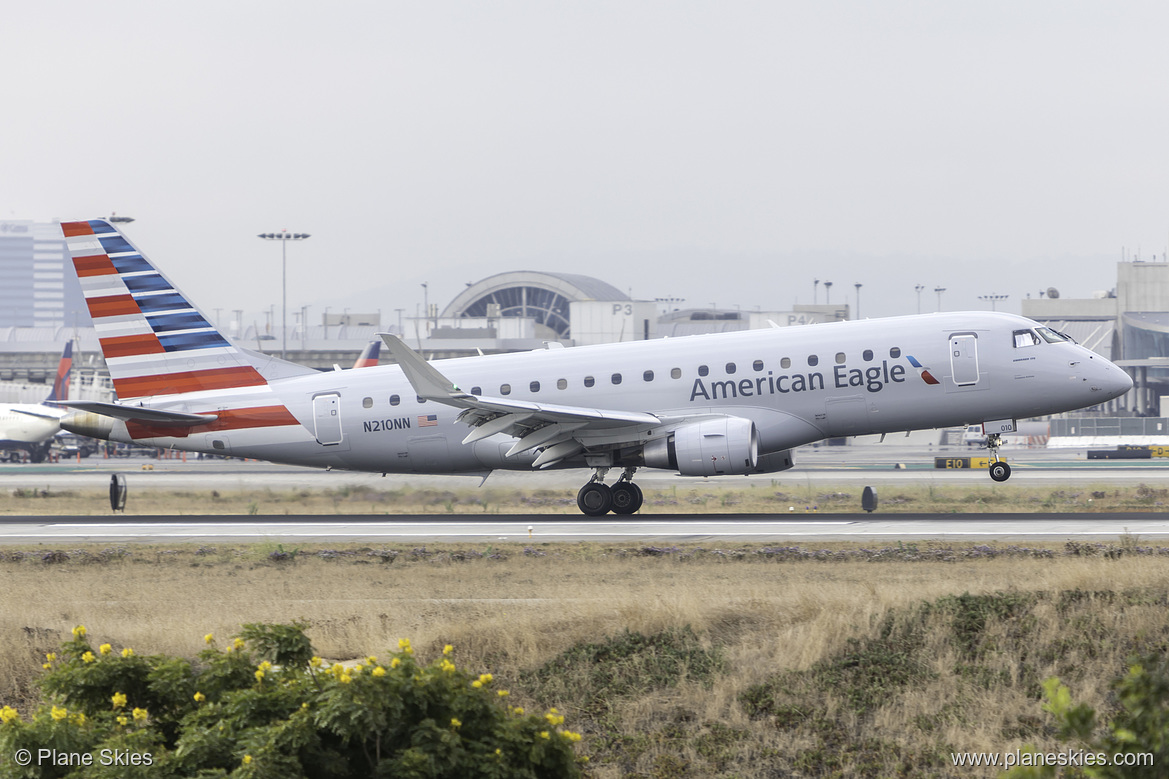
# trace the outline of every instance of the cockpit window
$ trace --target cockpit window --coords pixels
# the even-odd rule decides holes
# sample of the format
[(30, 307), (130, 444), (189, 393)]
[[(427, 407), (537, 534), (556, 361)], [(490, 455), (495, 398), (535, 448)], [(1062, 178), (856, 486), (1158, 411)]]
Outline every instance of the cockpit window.
[(1015, 348), (1029, 347), (1037, 345), (1041, 343), (1039, 336), (1029, 329), (1014, 331), (1013, 336)]
[(1041, 326), (1036, 328), (1036, 330), (1043, 339), (1049, 343), (1069, 342), (1071, 339), (1047, 327)]

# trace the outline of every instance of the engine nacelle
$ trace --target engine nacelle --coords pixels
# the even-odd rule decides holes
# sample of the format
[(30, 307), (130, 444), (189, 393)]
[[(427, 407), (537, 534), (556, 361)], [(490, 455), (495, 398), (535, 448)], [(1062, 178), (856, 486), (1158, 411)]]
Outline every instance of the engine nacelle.
[(707, 476), (727, 474), (746, 474), (755, 472), (759, 457), (758, 433), (752, 421), (739, 417), (728, 416), (700, 421), (681, 427), (661, 439), (649, 442), (643, 449), (644, 464), (649, 467), (678, 470), (684, 476)]
[(108, 441), (113, 430), (114, 418), (85, 411), (72, 411), (60, 419), (60, 427), (68, 432)]

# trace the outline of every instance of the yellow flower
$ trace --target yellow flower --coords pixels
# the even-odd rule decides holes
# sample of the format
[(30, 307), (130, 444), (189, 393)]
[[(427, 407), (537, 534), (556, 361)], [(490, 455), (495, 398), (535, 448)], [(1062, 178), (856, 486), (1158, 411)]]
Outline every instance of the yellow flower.
[(307, 702), (302, 702), (301, 708), (306, 710), (309, 709), (309, 703)]
[(202, 692), (197, 691), (193, 697), (196, 702), (202, 702), (206, 700), (206, 696)]
[(477, 689), (482, 687), (482, 682), (478, 680), (476, 680), (471, 683), (473, 688)]
[(118, 716), (117, 719), (118, 724), (122, 726), (126, 726), (130, 720), (124, 716)]
[(312, 668), (320, 668), (323, 664), (323, 660), (319, 656), (315, 656), (310, 659), (309, 663)]
[(49, 670), (52, 666), (51, 663), (45, 662), (47, 663), (42, 664), (42, 668), (45, 670)]
[(204, 639), (205, 643), (210, 644), (214, 641), (213, 633), (205, 634)]
[(550, 738), (550, 733), (547, 731), (541, 731), (539, 735), (540, 735), (541, 738), (548, 739)]
[(51, 653), (46, 654), (46, 660), (50, 662), (54, 661), (57, 659), (57, 655), (55, 653), (49, 652)]
[(96, 658), (94, 654), (90, 651), (88, 651), (83, 654), (82, 658), (83, 662), (87, 663), (91, 663), (95, 662)]
[(67, 709), (60, 707), (54, 705), (51, 710), (51, 716), (53, 720), (60, 721), (65, 719), (68, 715)]
[(510, 694), (508, 690), (498, 690), (496, 694), (500, 697), (506, 697)]
[(233, 648), (237, 650), (242, 650), (245, 646), (245, 642), (241, 637), (236, 637), (233, 642)]
[(83, 625), (79, 625), (72, 629), (73, 638), (77, 639), (85, 636), (87, 631)]
[(108, 643), (100, 645), (99, 650), (102, 655), (107, 655), (111, 653), (112, 649), (111, 645)]
[(502, 751), (500, 748), (496, 748), (495, 753), (498, 756), (502, 756)]
[(366, 663), (371, 666), (375, 665), (377, 664), (377, 660), (376, 656), (368, 656), (366, 659)]
[(272, 667), (271, 663), (267, 661), (262, 661), (258, 666), (258, 670), (265, 672), (269, 671)]
[(549, 713), (545, 715), (545, 719), (553, 726), (559, 725), (566, 721), (564, 717), (556, 714), (556, 709), (551, 709)]
[(405, 651), (411, 647), (410, 639), (406, 638), (401, 638), (403, 639), (399, 639), (398, 644), (399, 650)]
[(79, 712), (71, 718), (75, 724), (80, 725), (84, 725), (86, 721), (86, 716), (83, 712)]
[(0, 710), (0, 722), (5, 723), (5, 724), (19, 719), (19, 715), (18, 711), (6, 705)]
[(257, 681), (262, 681), (265, 675), (264, 671), (260, 670), (255, 670), (254, 674)]
[(144, 709), (140, 708), (133, 708), (132, 715), (135, 720), (142, 721), (148, 718), (148, 711)]
[(352, 678), (348, 673), (343, 673), (338, 677), (338, 681), (343, 684), (348, 684), (351, 682)]
[(444, 646), (442, 653), (445, 657), (445, 655), (450, 655), (454, 648), (453, 645), (448, 644)]
[(131, 647), (127, 647), (122, 650), (121, 654), (123, 658), (128, 658), (134, 655), (134, 651)]
[(582, 740), (581, 734), (570, 731), (564, 731), (560, 734), (571, 742), (575, 743)]
[(381, 666), (376, 666), (371, 673), (373, 677), (383, 677), (386, 673), (385, 668)]
[(128, 699), (124, 693), (118, 692), (112, 696), (112, 701), (114, 709), (119, 709), (126, 705)]
[(461, 727), (462, 723), (459, 719), (455, 718), (451, 718), (451, 726), (457, 729)]
[(521, 707), (516, 707), (512, 708), (512, 712), (517, 715), (523, 715), (526, 711)]
[(485, 684), (490, 684), (493, 680), (493, 675), (489, 673), (484, 673), (479, 676), (479, 680)]
[(401, 663), (400, 659), (396, 657), (391, 659), (390, 667), (394, 669), (399, 667)]
[(253, 759), (251, 755), (245, 755), (242, 760), (243, 765), (247, 765), (251, 763)]
[(440, 664), (440, 668), (447, 673), (451, 673), (455, 671), (456, 666), (448, 660), (444, 658)]
[(362, 672), (365, 666), (359, 663), (352, 668), (351, 671), (354, 675), (360, 675)]

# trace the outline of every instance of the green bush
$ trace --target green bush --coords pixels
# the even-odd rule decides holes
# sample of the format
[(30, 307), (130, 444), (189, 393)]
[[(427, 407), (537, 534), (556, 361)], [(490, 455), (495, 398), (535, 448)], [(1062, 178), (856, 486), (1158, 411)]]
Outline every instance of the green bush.
[[(94, 650), (80, 625), (58, 653), (49, 654), (40, 684), (45, 702), (26, 719), (8, 705), (0, 709), (0, 777), (152, 777), (250, 777), (336, 779), (352, 777), (482, 777), (486, 779), (577, 777), (581, 773), (572, 746), (581, 736), (558, 727), (565, 721), (554, 709), (541, 717), (507, 705), (507, 691), (494, 689), (491, 674), (471, 675), (455, 667), (449, 646), (428, 665), (420, 665), (407, 639), (384, 665), (372, 656), (351, 667), (325, 665), (314, 653), (301, 625), (248, 625), (222, 650), (210, 634), (197, 662), (160, 655), (143, 656), (105, 644)], [(28, 750), (29, 765), (18, 764), (19, 750)]]

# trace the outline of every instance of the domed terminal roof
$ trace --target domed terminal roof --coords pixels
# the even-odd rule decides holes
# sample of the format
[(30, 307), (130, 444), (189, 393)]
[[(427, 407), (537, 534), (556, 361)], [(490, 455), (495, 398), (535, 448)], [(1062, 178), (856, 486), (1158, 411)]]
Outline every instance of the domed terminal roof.
[(515, 271), (494, 275), (472, 284), (455, 298), (442, 313), (441, 317), (487, 317), (489, 304), (499, 304), (500, 316), (529, 317), (556, 333), (559, 338), (570, 338), (569, 303), (577, 301), (599, 300), (606, 301), (629, 300), (629, 296), (606, 282), (585, 275), (528, 271)]

